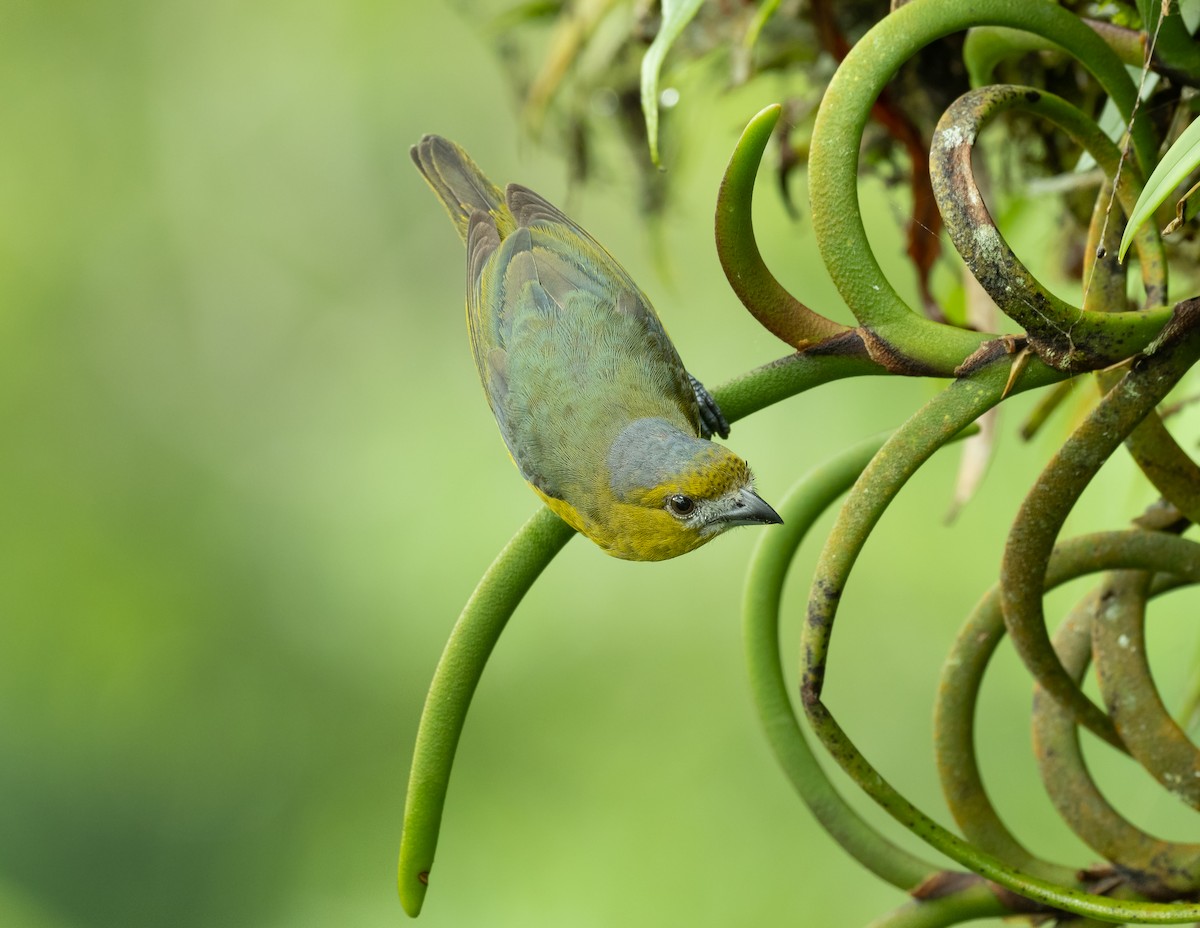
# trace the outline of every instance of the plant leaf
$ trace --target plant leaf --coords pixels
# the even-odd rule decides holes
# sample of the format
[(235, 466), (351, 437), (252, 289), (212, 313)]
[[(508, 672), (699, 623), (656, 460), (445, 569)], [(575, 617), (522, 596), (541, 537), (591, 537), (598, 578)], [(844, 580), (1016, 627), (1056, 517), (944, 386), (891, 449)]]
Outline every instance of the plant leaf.
[(1194, 34), (1200, 24), (1200, 0), (1179, 0), (1179, 11), (1185, 27), (1188, 32)]
[(661, 66), (667, 52), (702, 5), (702, 0), (662, 0), (662, 24), (658, 33), (643, 57), (641, 68), (641, 98), (652, 162), (657, 166), (661, 166), (658, 148), (659, 80)]
[(1154, 212), (1178, 186), (1200, 163), (1200, 119), (1196, 119), (1184, 131), (1163, 157), (1150, 176), (1127, 224), (1122, 239), (1117, 260), (1122, 260), (1137, 230), (1151, 217)]

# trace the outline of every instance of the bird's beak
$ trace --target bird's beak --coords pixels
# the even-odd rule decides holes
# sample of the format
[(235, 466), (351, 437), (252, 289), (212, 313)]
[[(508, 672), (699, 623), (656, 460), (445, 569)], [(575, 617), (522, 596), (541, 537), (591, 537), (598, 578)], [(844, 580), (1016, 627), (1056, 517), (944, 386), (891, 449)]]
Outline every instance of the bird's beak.
[(782, 524), (783, 520), (774, 509), (749, 488), (743, 488), (730, 498), (720, 512), (713, 515), (709, 522), (717, 523), (723, 528), (745, 525), (764, 524)]

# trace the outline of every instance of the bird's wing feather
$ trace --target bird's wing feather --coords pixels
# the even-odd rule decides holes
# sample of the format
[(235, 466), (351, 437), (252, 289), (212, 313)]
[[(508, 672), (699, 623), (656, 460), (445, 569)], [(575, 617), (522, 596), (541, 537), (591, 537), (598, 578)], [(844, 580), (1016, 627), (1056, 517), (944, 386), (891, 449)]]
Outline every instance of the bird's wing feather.
[(482, 210), (476, 210), (469, 219), (466, 236), (467, 254), (467, 270), (466, 307), (468, 332), (477, 369), (485, 388), (485, 392), (509, 451), (513, 453), (513, 443), (507, 422), (505, 401), (508, 392), (506, 355), (499, 332), (497, 313), (489, 310), (491, 293), (503, 285), (503, 275), (495, 274), (498, 264), (492, 260), (502, 245), (494, 220)]
[(506, 201), (518, 227), (530, 229), (538, 281), (552, 300), (561, 308), (571, 292), (580, 290), (594, 294), (613, 309), (637, 321), (646, 334), (645, 349), (653, 361), (672, 371), (671, 397), (690, 421), (700, 428), (700, 410), (688, 375), (665, 329), (648, 299), (620, 264), (584, 229), (533, 190), (511, 183), (506, 189)]
[[(537, 193), (519, 184), (509, 184), (505, 191), (507, 204), (518, 226), (534, 229), (564, 248), (551, 247), (553, 251), (568, 258), (568, 266), (573, 266), (575, 273), (568, 272), (568, 286), (598, 289), (622, 297), (618, 310), (644, 315), (649, 326), (665, 332), (653, 308), (624, 268), (585, 230)], [(554, 287), (544, 281), (550, 291)]]
[(489, 269), (489, 263), (501, 245), (499, 233), (491, 216), (482, 210), (476, 210), (469, 218), (466, 235), (467, 271), (466, 304), (468, 331), (476, 364), (482, 377), (487, 356), (493, 348), (499, 347), (499, 339), (495, 330), (495, 321), (488, 309), (489, 304), (483, 297), (484, 279)]
[(532, 258), (532, 243), (528, 229), (521, 228), (501, 241), (492, 216), (478, 210), (471, 218), (467, 235), (468, 269), (467, 306), (468, 327), (477, 367), (489, 402), (510, 455), (528, 482), (548, 497), (561, 498), (562, 490), (543, 462), (537, 431), (530, 429), (519, 411), (514, 422), (510, 401), (509, 347), (516, 340), (521, 351), (521, 336), (517, 330), (528, 330), (539, 319), (545, 319), (559, 310), (537, 281), (537, 269)]

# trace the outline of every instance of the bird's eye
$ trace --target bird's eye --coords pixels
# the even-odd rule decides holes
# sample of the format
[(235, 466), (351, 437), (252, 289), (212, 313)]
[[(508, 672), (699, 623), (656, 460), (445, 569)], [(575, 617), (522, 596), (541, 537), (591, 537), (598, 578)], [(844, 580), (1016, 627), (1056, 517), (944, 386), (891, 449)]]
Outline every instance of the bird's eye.
[(677, 494), (669, 497), (667, 501), (668, 506), (673, 513), (680, 516), (685, 516), (692, 512), (695, 507), (695, 503), (692, 498), (681, 494)]

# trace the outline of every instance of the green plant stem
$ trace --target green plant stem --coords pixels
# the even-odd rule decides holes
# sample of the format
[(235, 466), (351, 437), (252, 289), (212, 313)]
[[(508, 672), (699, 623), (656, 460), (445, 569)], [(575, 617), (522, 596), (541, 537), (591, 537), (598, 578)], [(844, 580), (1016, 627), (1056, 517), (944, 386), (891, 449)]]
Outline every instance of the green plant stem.
[[(974, 746), (974, 719), (978, 694), (987, 666), (1005, 634), (997, 584), (982, 598), (960, 630), (943, 667), (935, 709), (935, 745), (939, 776), (950, 811), (967, 839), (989, 853), (1026, 872), (1067, 886), (1074, 882), (1075, 868), (1047, 863), (1033, 856), (1008, 830), (990, 802), (981, 777)], [(1126, 873), (1144, 872), (1157, 865), (1154, 888), (1183, 887), (1171, 874), (1192, 872), (1191, 846), (1162, 843), (1136, 830), (1104, 801), (1086, 773), (1072, 717), (1038, 689), (1034, 702), (1034, 742), (1045, 785), (1059, 812), (1083, 840)], [(1047, 590), (1084, 575), (1099, 572), (1114, 564), (1134, 565), (1156, 559), (1183, 572), (1191, 568), (1189, 543), (1158, 542), (1166, 536), (1149, 533), (1111, 534), (1067, 541), (1055, 548), (1046, 579)], [(1084, 648), (1081, 655), (1063, 649), (1062, 636), (1070, 633), (1061, 630), (1054, 646), (1077, 682), (1085, 668), (1089, 640), (1070, 643)], [(1155, 583), (1156, 595), (1188, 582), (1185, 576), (1160, 576)], [(1079, 625), (1096, 599), (1093, 595), (1074, 611), (1067, 624)], [(1136, 534), (1138, 545), (1128, 543)]]
[(819, 700), (829, 632), (825, 625), (835, 612), (844, 584), (863, 545), (888, 506), (907, 481), (935, 451), (1003, 398), (1006, 392), (1016, 393), (1060, 379), (1063, 375), (1033, 361), (1009, 388), (1009, 364), (994, 362), (973, 375), (952, 382), (897, 430), (862, 474), (844, 504), (823, 550), (809, 606), (809, 619), (803, 631), (808, 671), (801, 685), (806, 702)]
[[(1030, 875), (961, 840), (904, 798), (869, 764), (818, 697), (805, 685), (801, 690), (812, 727), (829, 752), (866, 793), (898, 821), (936, 849), (985, 878), (1037, 903), (1107, 922), (1133, 922), (1141, 924), (1178, 924), (1200, 920), (1200, 903), (1167, 904), (1116, 899), (1087, 892)], [(1200, 546), (1171, 535), (1143, 531), (1102, 533), (1073, 539), (1055, 548), (1046, 589), (1094, 570), (1152, 567), (1188, 576), (1200, 574)], [(852, 562), (856, 550), (836, 554), (828, 544), (818, 567), (809, 604), (809, 614), (801, 644), (804, 680), (822, 679), (833, 619), (844, 585), (843, 565)]]
[(1156, 342), (1113, 389), (1109, 391), (1048, 464), (1022, 504), (1010, 532), (1001, 567), (1002, 601), (1006, 624), (1020, 656), (1039, 683), (1074, 714), (1078, 721), (1119, 749), (1125, 749), (1109, 717), (1076, 686), (1055, 656), (1045, 625), (1041, 592), (1047, 563), (1057, 535), (1080, 494), (1113, 451), (1166, 394), (1200, 356), (1200, 299), (1179, 304), (1161, 342)]
[(1200, 524), (1200, 467), (1184, 450), (1167, 429), (1159, 413), (1156, 409), (1150, 413), (1129, 436), (1125, 443), (1128, 451), (1144, 475), (1160, 494), (1192, 522)]
[[(1157, 408), (1137, 426), (1125, 442), (1128, 451), (1146, 477), (1160, 493), (1194, 523), (1200, 524), (1200, 467), (1179, 445), (1167, 429)], [(1101, 186), (1092, 215), (1084, 252), (1085, 308), (1102, 311), (1107, 307), (1124, 306), (1126, 288), (1125, 266), (1116, 261), (1116, 247), (1119, 237), (1116, 223), (1106, 221), (1107, 205), (1112, 201), (1110, 181)], [(1147, 306), (1158, 305), (1167, 293), (1166, 260), (1142, 261), (1142, 274)], [(1097, 371), (1096, 379), (1102, 391), (1108, 391), (1119, 381), (1121, 374), (1118, 370)]]
[[(811, 724), (833, 758), (881, 806), (920, 838), (975, 872), (1037, 902), (1109, 921), (1136, 919), (1148, 923), (1177, 923), (1200, 918), (1200, 906), (1118, 902), (1030, 876), (975, 848), (934, 822), (891, 787), (857, 750), (820, 699), (834, 618), (851, 570), (871, 530), (905, 482), (931, 454), (1005, 394), (1008, 377), (1007, 365), (991, 364), (971, 377), (955, 381), (903, 426), (883, 447), (852, 488), (822, 553), (812, 587), (801, 644), (803, 655), (801, 697)], [(1033, 363), (1011, 387), (1018, 390), (1054, 381), (1054, 372)]]
[(1092, 625), (1092, 644), (1101, 693), (1119, 735), (1133, 757), (1176, 797), (1195, 808), (1200, 807), (1200, 752), (1168, 712), (1153, 681), (1146, 652), (1144, 627), (1146, 594), (1151, 578), (1151, 574), (1122, 571), (1109, 576), (1102, 597), (1103, 606)]
[(786, 343), (799, 350), (811, 344), (848, 331), (848, 327), (820, 315), (793, 297), (770, 272), (758, 249), (753, 227), (752, 210), (754, 185), (761, 159), (782, 110), (780, 105), (774, 104), (760, 111), (745, 128), (732, 154), (719, 188), (715, 218), (715, 235), (718, 257), (731, 287), (743, 304), (764, 327)]
[(822, 384), (845, 378), (886, 373), (883, 369), (865, 356), (822, 354), (819, 348), (786, 356), (757, 368), (717, 386), (712, 392), (729, 422), (734, 422), (774, 404)]
[[(963, 58), (972, 87), (980, 87), (992, 82), (993, 72), (1002, 60), (1035, 52), (1051, 51), (1062, 52), (1057, 44), (1042, 36), (1016, 29), (988, 26), (969, 29), (963, 47)], [(1140, 67), (1144, 61), (1145, 39), (1141, 32), (1112, 26), (1111, 24), (1085, 19), (1084, 22), (1100, 36), (1125, 65)]]
[(556, 553), (571, 539), (575, 531), (548, 509), (543, 507), (526, 522), (488, 569), (465, 606), (445, 648), (430, 687), (418, 729), (407, 794), (399, 860), (398, 885), (403, 908), (415, 918), (421, 910), (434, 857), (451, 767), (470, 701), (491, 652), (514, 609)]
[[(1200, 845), (1159, 840), (1134, 826), (1106, 801), (1087, 771), (1074, 719), (1040, 688), (1035, 688), (1032, 726), (1034, 751), (1045, 788), (1059, 813), (1076, 834), (1105, 859), (1113, 862), (1142, 892), (1190, 894), (1200, 885)], [(1077, 682), (1081, 680), (1091, 657), (1094, 617), (1116, 605), (1103, 588), (1083, 599), (1058, 628), (1053, 643), (1065, 668)], [(1200, 581), (1200, 573), (1191, 575), (1157, 575), (1150, 596)], [(1175, 567), (1187, 566), (1178, 556)], [(995, 618), (1003, 627), (997, 608)], [(1165, 557), (1155, 561), (1165, 566)], [(1192, 564), (1200, 567), (1199, 557)]]
[(1075, 868), (1048, 862), (1036, 857), (1009, 830), (992, 804), (984, 785), (975, 748), (975, 717), (979, 692), (988, 665), (1005, 633), (997, 585), (984, 595), (961, 627), (942, 668), (935, 706), (934, 742), (937, 767), (943, 793), (952, 816), (967, 839), (984, 851), (1027, 873), (1064, 885), (1075, 884)]
[[(929, 321), (910, 309), (886, 278), (869, 245), (859, 208), (857, 188), (858, 151), (873, 101), (901, 64), (931, 40), (972, 26), (1001, 24), (1048, 37), (1079, 59), (1093, 73), (1128, 119), (1137, 93), (1121, 62), (1100, 38), (1069, 11), (1045, 0), (912, 0), (878, 23), (851, 49), (828, 86), (816, 118), (810, 156), (810, 190), (814, 227), (822, 257), (836, 286), (860, 323), (901, 353), (940, 368), (970, 354), (979, 343), (974, 334)], [(1133, 128), (1133, 144), (1143, 170), (1154, 163), (1156, 144), (1149, 122), (1139, 118)]]
[(779, 615), (784, 582), (795, 553), (815, 521), (852, 484), (885, 441), (886, 435), (867, 439), (802, 477), (777, 508), (784, 521), (777, 531), (761, 536), (750, 562), (743, 600), (743, 634), (751, 690), (761, 723), (781, 767), (814, 816), (843, 849), (874, 874), (901, 889), (910, 890), (936, 874), (937, 867), (896, 846), (865, 821), (850, 807), (825, 775), (804, 736), (791, 701), (780, 654)]
[[(1161, 783), (1195, 807), (1200, 798), (1196, 777), (1181, 776), (1182, 770), (1200, 771), (1200, 753), (1165, 708), (1151, 674), (1144, 643), (1145, 591), (1155, 580), (1152, 574), (1112, 574), (1104, 591), (1104, 621), (1092, 623), (1092, 639), (1103, 698), (1119, 735), (1131, 754)], [(1156, 408), (1128, 436), (1124, 445), (1150, 483), (1193, 523), (1200, 521), (1200, 468), (1172, 437)], [(1097, 841), (1114, 841), (1114, 853), (1108, 856), (1130, 871), (1148, 873), (1163, 886), (1196, 888), (1200, 879), (1200, 845), (1183, 847), (1154, 839), (1140, 831), (1122, 832), (1120, 828), (1092, 827)], [(1115, 224), (1105, 222), (1101, 209), (1112, 188), (1109, 183), (1102, 187), (1090, 225), (1084, 272), (1096, 291), (1118, 291), (1123, 300), (1125, 276), (1114, 255)], [(1058, 774), (1045, 778), (1050, 792), (1085, 778), (1090, 785), (1072, 726), (1069, 745), (1059, 727), (1054, 751), (1045, 752), (1047, 766), (1060, 757)], [(1165, 261), (1142, 266), (1148, 302), (1167, 289)], [(1096, 811), (1085, 820), (1094, 826), (1098, 819), (1106, 823), (1117, 813), (1096, 797), (1088, 807)], [(1098, 371), (1097, 380), (1103, 391), (1111, 390), (1120, 380), (1119, 371)], [(1089, 794), (1085, 786), (1077, 786), (1063, 794), (1063, 803), (1075, 804)], [(1073, 778), (1063, 767), (1078, 762)], [(1077, 684), (1083, 672), (1082, 665), (1075, 677)]]
[[(1101, 185), (1096, 196), (1084, 246), (1082, 275), (1083, 287), (1083, 309), (1092, 312), (1124, 311), (1128, 303), (1128, 283), (1127, 266), (1117, 260), (1115, 249), (1119, 246), (1120, 236), (1119, 222), (1111, 221), (1110, 207), (1115, 201), (1113, 182), (1110, 174)], [(1142, 278), (1148, 292), (1154, 296), (1154, 302), (1146, 301), (1145, 308), (1161, 305), (1167, 299), (1166, 261), (1156, 264), (1160, 272), (1156, 277), (1148, 275), (1144, 266)]]
[(868, 928), (941, 928), (983, 918), (1001, 918), (1012, 914), (1010, 909), (998, 896), (992, 887), (982, 881), (974, 881), (965, 887), (932, 899), (913, 899), (889, 913), (871, 922)]
[[(971, 158), (979, 134), (999, 114), (1015, 108), (1040, 116), (1062, 129), (1089, 152), (1111, 177), (1118, 177), (1117, 198), (1127, 211), (1132, 209), (1142, 189), (1136, 166), (1127, 165), (1120, 172), (1121, 153), (1088, 116), (1060, 97), (1033, 88), (1011, 85), (993, 85), (968, 92), (956, 100), (940, 118), (931, 150), (930, 171), (934, 190), (947, 230), (969, 269), (1000, 309), (1028, 333), (1030, 347), (1049, 365), (1068, 371), (1106, 367), (1142, 350), (1158, 333), (1170, 317), (1170, 309), (1159, 308), (1138, 312), (1122, 312), (1126, 297), (1103, 313), (1072, 306), (1049, 291), (1019, 260), (996, 227), (974, 179)], [(1147, 291), (1165, 300), (1166, 257), (1158, 231), (1146, 225), (1137, 239), (1139, 260)], [(1115, 264), (1115, 254), (1102, 261)]]

